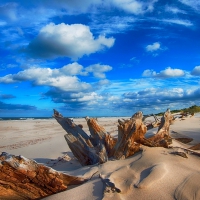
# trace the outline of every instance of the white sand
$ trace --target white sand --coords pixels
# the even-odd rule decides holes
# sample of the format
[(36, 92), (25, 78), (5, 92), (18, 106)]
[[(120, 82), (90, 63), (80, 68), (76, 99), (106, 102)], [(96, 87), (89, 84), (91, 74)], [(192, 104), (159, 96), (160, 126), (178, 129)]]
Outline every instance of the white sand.
[[(200, 199), (200, 158), (191, 154), (187, 154), (188, 158), (184, 158), (172, 153), (176, 151), (184, 151), (180, 148), (173, 148), (169, 149), (161, 148), (151, 148), (143, 146), (141, 151), (133, 156), (125, 160), (110, 161), (101, 165), (82, 167), (79, 163), (73, 156), (64, 138), (65, 131), (62, 128), (55, 120), (26, 120), (24, 121), (0, 121), (0, 151), (4, 151), (16, 155), (22, 155), (37, 161), (60, 171), (68, 173), (72, 175), (82, 176), (88, 178), (95, 174), (89, 181), (84, 184), (77, 187), (70, 188), (66, 191), (44, 198), (48, 200), (61, 199), (79, 200), (92, 199), (121, 199), (125, 200), (132, 199), (140, 200), (147, 199), (162, 199), (167, 200), (176, 199), (181, 200)], [(177, 119), (174, 124), (170, 126), (171, 136), (175, 138), (180, 136), (193, 138), (194, 140), (188, 144), (184, 144), (180, 142), (173, 140), (173, 147), (189, 147), (200, 142), (200, 117), (194, 117), (183, 120)], [(105, 127), (105, 129), (113, 135), (117, 135), (117, 122), (118, 118), (98, 118), (99, 124)], [(121, 190), (121, 193), (109, 193), (103, 194), (103, 183), (99, 177), (99, 173), (104, 178), (108, 178), (115, 183), (115, 186)], [(74, 119), (76, 124), (82, 124), (84, 129), (88, 134), (88, 129), (84, 119)], [(151, 135), (156, 133), (157, 129), (153, 129), (148, 131), (147, 135)], [(71, 157), (70, 159), (67, 155)]]

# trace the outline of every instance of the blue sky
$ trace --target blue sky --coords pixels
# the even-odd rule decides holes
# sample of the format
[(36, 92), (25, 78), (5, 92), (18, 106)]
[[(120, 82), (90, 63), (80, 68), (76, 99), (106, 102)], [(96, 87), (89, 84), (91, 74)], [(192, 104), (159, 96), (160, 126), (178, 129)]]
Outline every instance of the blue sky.
[(192, 0), (170, 0), (166, 1), (156, 0), (146, 0), (142, 1), (136, 0), (87, 0), (83, 1), (77, 0), (42, 0), (38, 1), (32, 0), (5, 1), (1, 0), (0, 5), (0, 53), (1, 57), (0, 70), (0, 117), (13, 116), (29, 117), (34, 116), (51, 116), (53, 107), (60, 111), (66, 116), (130, 116), (137, 111), (142, 111), (146, 114), (164, 111), (168, 108), (172, 109), (178, 109), (194, 105), (200, 105), (200, 1)]

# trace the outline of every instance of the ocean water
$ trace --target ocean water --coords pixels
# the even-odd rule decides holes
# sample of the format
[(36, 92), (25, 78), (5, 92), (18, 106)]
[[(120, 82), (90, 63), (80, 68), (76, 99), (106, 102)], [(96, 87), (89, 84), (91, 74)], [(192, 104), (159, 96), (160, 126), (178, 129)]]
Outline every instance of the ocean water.
[[(45, 120), (56, 119), (53, 117), (0, 117), (0, 121), (3, 120)], [(126, 117), (130, 118), (130, 116), (90, 116), (90, 118), (128, 118)], [(86, 116), (77, 117), (69, 116), (63, 116), (71, 119), (76, 119), (85, 118)]]
[[(0, 117), (0, 121), (5, 120), (47, 120), (54, 119), (54, 117)], [(90, 118), (108, 118), (106, 117), (113, 118), (111, 117), (116, 118), (116, 117), (119, 118), (125, 117), (125, 118), (128, 116), (97, 116), (99, 117), (95, 116), (91, 116)], [(74, 119), (83, 118), (85, 117), (69, 117), (67, 118)], [(200, 118), (200, 113), (195, 113), (195, 117)], [(129, 116), (128, 118), (130, 118)]]
[(51, 119), (55, 119), (52, 117), (0, 117), (0, 121), (3, 120), (42, 120)]

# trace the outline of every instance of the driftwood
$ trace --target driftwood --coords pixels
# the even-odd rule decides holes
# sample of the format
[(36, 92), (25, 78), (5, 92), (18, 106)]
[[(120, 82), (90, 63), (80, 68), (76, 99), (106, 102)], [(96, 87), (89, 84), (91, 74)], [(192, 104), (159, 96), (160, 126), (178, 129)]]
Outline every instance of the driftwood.
[(142, 112), (138, 112), (133, 115), (130, 119), (126, 120), (118, 120), (118, 137), (117, 139), (113, 137), (101, 126), (99, 124), (96, 119), (92, 118), (86, 117), (87, 124), (91, 135), (89, 137), (83, 130), (80, 125), (78, 126), (70, 119), (62, 116), (58, 111), (54, 110), (54, 116), (57, 121), (63, 128), (66, 132), (68, 133), (64, 136), (72, 152), (82, 165), (90, 165), (98, 163), (103, 163), (107, 161), (109, 157), (113, 157), (116, 159), (123, 159), (133, 155), (135, 153), (140, 150), (140, 145), (145, 145), (151, 147), (164, 147), (168, 148), (172, 141), (169, 135), (169, 127), (172, 122), (173, 117), (168, 109), (160, 120), (154, 115), (155, 121), (155, 126), (159, 126), (157, 134), (150, 138), (145, 138), (145, 134), (148, 128), (143, 122), (143, 116)]
[[(148, 117), (153, 116), (155, 120), (155, 121), (149, 124), (145, 124), (147, 128), (147, 130), (154, 128), (159, 127), (161, 123), (160, 119), (158, 119), (156, 115), (152, 114), (150, 115), (148, 115)], [(143, 122), (145, 118), (143, 116)]]
[[(117, 141), (117, 139), (112, 137), (104, 128), (105, 127), (100, 126), (98, 122), (97, 123), (97, 119), (93, 118), (86, 117), (87, 125), (88, 125), (91, 136), (91, 139), (96, 147), (97, 145), (102, 146), (103, 149), (105, 146), (106, 152), (105, 151), (104, 154), (105, 157), (110, 157), (112, 152), (112, 150), (115, 145)], [(106, 156), (105, 153), (107, 154)]]
[[(87, 124), (90, 132), (90, 136), (84, 132), (81, 125), (76, 125), (73, 120), (62, 116), (58, 111), (54, 110), (54, 116), (57, 121), (63, 128), (67, 132), (64, 136), (72, 152), (82, 165), (92, 165), (107, 162), (108, 158), (112, 157), (116, 159), (123, 159), (133, 155), (140, 150), (140, 146), (144, 145), (152, 147), (164, 147), (168, 148), (171, 141), (169, 134), (169, 127), (173, 118), (169, 110), (166, 111), (160, 121), (156, 118), (156, 124), (160, 123), (157, 134), (150, 138), (145, 138), (145, 134), (147, 130), (147, 126), (143, 123), (143, 116), (142, 112), (137, 112), (129, 120), (118, 120), (118, 138), (116, 139), (101, 126), (99, 124), (97, 120), (93, 118), (86, 117)], [(38, 199), (67, 189), (69, 185), (83, 184), (87, 180), (85, 179), (69, 175), (55, 171), (53, 169), (21, 156), (15, 156), (4, 152), (0, 156), (0, 199), (6, 199), (9, 195), (9, 199)], [(100, 176), (105, 185), (105, 191), (120, 192), (110, 180), (104, 179)]]
[(171, 124), (173, 120), (173, 116), (172, 116), (170, 111), (168, 108), (167, 111), (166, 111), (161, 119), (161, 121), (160, 125), (158, 129), (158, 132), (152, 137), (148, 139), (151, 143), (152, 141), (152, 145), (156, 147), (156, 146), (160, 146), (168, 148), (169, 144), (173, 143), (172, 142), (172, 140), (169, 134), (169, 130), (170, 124)]
[(175, 151), (176, 152), (171, 152), (171, 154), (172, 154), (180, 156), (184, 158), (188, 158), (188, 157), (185, 152), (181, 152)]
[(118, 120), (119, 123), (118, 128), (118, 140), (112, 151), (112, 155), (117, 159), (121, 159), (126, 158), (132, 155), (136, 152), (140, 150), (140, 145), (142, 140), (144, 140), (144, 134), (146, 133), (147, 129), (145, 125), (144, 125), (142, 121), (142, 116), (143, 118), (142, 112), (136, 112), (138, 113), (134, 114), (130, 120), (126, 120), (124, 121)]
[(39, 164), (32, 160), (26, 158), (22, 156), (16, 156), (3, 152), (0, 156), (0, 199), (36, 199), (40, 198), (62, 191), (67, 189), (67, 186), (81, 184), (86, 181), (82, 178), (68, 175), (63, 173), (60, 173), (46, 166)]
[(69, 147), (75, 156), (83, 166), (86, 165), (91, 165), (95, 164), (99, 161), (99, 157), (97, 156), (95, 148), (92, 145), (88, 139), (88, 141), (83, 138), (82, 135), (78, 135), (78, 137), (76, 137), (70, 133), (65, 135), (64, 136), (67, 142)]
[(173, 147), (173, 149), (179, 149), (183, 150), (188, 154), (194, 155), (200, 157), (200, 153), (190, 149), (190, 148), (177, 147)]

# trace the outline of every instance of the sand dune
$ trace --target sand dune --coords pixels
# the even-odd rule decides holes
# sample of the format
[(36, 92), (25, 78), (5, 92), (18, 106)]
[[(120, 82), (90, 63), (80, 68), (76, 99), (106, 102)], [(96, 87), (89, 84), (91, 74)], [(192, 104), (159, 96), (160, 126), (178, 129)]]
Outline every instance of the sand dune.
[[(99, 165), (82, 167), (71, 152), (64, 139), (65, 132), (55, 120), (37, 120), (15, 121), (0, 121), (0, 151), (5, 151), (11, 154), (24, 156), (35, 160), (59, 171), (89, 179), (86, 183), (77, 187), (71, 187), (67, 190), (63, 192), (44, 198), (48, 200), (59, 199), (81, 200), (90, 199), (121, 199), (125, 200), (132, 199), (163, 199), (167, 200), (174, 199), (183, 200), (196, 199), (200, 199), (200, 158), (189, 151), (184, 150), (200, 143), (200, 117), (194, 117), (183, 120), (177, 119), (174, 124), (170, 126), (170, 133), (173, 138), (172, 148), (167, 149), (159, 147), (153, 148), (142, 146), (141, 151), (125, 160), (110, 160), (106, 163)], [(98, 122), (109, 132), (114, 136), (117, 134), (117, 122), (118, 118), (99, 118)], [(100, 177), (109, 180), (121, 192), (106, 191), (105, 186)], [(88, 134), (88, 129), (84, 119), (74, 119), (76, 124), (82, 124), (84, 129)], [(186, 144), (174, 139), (174, 138), (192, 138), (193, 140)], [(147, 132), (146, 136), (155, 134), (157, 129), (152, 129)], [(188, 158), (183, 157), (176, 152), (183, 152)], [(198, 149), (194, 151), (200, 153)]]

